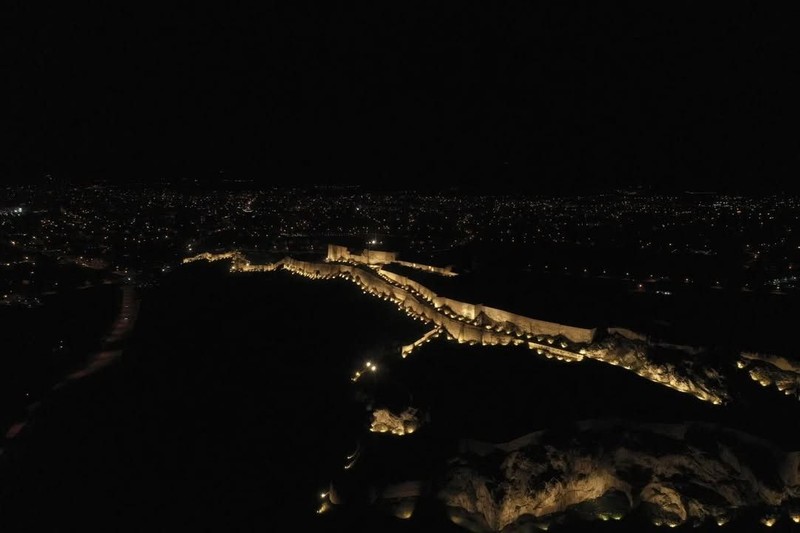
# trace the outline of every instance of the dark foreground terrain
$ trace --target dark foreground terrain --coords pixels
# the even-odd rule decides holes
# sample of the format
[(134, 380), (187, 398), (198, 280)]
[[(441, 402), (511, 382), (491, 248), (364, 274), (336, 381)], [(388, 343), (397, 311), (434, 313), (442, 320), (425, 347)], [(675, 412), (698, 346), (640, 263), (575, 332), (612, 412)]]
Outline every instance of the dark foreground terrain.
[[(789, 451), (800, 449), (793, 427), (798, 401), (763, 389), (743, 376), (736, 386), (745, 393), (732, 406), (716, 407), (643, 380), (619, 369), (593, 362), (566, 364), (533, 358), (529, 351), (432, 343), (401, 362), (396, 348), (420, 336), (425, 327), (402, 316), (389, 304), (363, 296), (344, 281), (318, 282), (281, 273), (229, 276), (224, 265), (182, 267), (162, 287), (144, 295), (136, 331), (119, 363), (48, 396), (19, 437), (5, 447), (2, 467), (0, 513), (11, 531), (188, 530), (267, 531), (287, 523), (299, 531), (463, 531), (448, 520), (434, 497), (422, 500), (409, 520), (401, 521), (368, 504), (371, 488), (392, 482), (437, 479), (463, 437), (499, 443), (538, 429), (568, 427), (573, 421), (610, 417), (642, 422), (703, 421), (748, 431)], [(399, 410), (410, 403), (423, 409), (431, 421), (416, 434), (402, 438), (368, 433), (369, 407), (383, 405)], [(560, 531), (643, 531), (655, 528), (635, 515), (622, 521), (577, 523), (558, 526)], [(318, 516), (320, 497), (332, 484), (348, 498), (349, 505)], [(349, 378), (367, 359), (377, 363), (379, 371), (354, 385)], [(343, 471), (344, 459), (358, 444), (364, 452), (353, 470)], [(755, 515), (725, 528), (764, 529)], [(784, 517), (771, 530), (790, 531), (797, 526)]]

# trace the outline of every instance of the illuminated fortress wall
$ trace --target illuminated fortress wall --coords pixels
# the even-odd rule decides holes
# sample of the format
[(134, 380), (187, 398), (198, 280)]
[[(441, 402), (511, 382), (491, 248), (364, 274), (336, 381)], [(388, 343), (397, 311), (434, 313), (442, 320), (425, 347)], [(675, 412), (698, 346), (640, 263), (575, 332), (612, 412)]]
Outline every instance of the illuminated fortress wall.
[(456, 276), (451, 267), (438, 267), (417, 263), (397, 260), (397, 252), (391, 252), (372, 250), (364, 250), (359, 254), (354, 254), (346, 247), (338, 245), (329, 244), (326, 261), (339, 262), (353, 262), (368, 265), (382, 265), (394, 263), (410, 268), (446, 276)]
[(361, 256), (361, 257), (365, 258), (367, 263), (371, 265), (378, 264), (387, 264), (396, 261), (397, 254), (394, 252), (390, 252), (371, 250), (363, 250)]
[(328, 244), (328, 250), (327, 261), (342, 262), (353, 262), (368, 265), (379, 265), (388, 264), (396, 261), (397, 253), (391, 252), (372, 250), (363, 250), (361, 254), (352, 254), (348, 248), (343, 246)]
[(616, 334), (631, 340), (635, 340), (646, 341), (647, 337), (644, 335), (626, 328), (616, 327), (608, 327), (608, 333), (612, 334)]
[(381, 270), (378, 274), (403, 286), (408, 286), (431, 302), (435, 308), (446, 308), (458, 315), (472, 321), (478, 320), (482, 325), (491, 324), (501, 327), (505, 331), (517, 331), (525, 335), (538, 335), (561, 336), (575, 343), (592, 343), (597, 330), (568, 326), (534, 319), (491, 307), (463, 302), (440, 296), (413, 280), (404, 276), (390, 272)]
[[(351, 279), (364, 290), (372, 293), (376, 296), (391, 301), (407, 312), (442, 327), (445, 332), (458, 341), (488, 344), (523, 344), (522, 336), (561, 336), (573, 343), (588, 343), (593, 339), (594, 331), (541, 321), (517, 315), (500, 310), (439, 297), (432, 291), (408, 278), (387, 271), (375, 271), (350, 264), (309, 262), (287, 257), (273, 264), (252, 265), (236, 253), (222, 254), (226, 258), (235, 260), (232, 270), (243, 271), (271, 271), (281, 268), (309, 277), (320, 278), (331, 278), (343, 275)], [(492, 322), (478, 324), (465, 322), (483, 316), (489, 317)], [(201, 254), (200, 259), (208, 259), (208, 254)], [(198, 258), (191, 258), (183, 262), (190, 262)], [(223, 258), (214, 256), (210, 261)]]
[(229, 252), (214, 254), (207, 252), (202, 253), (195, 256), (183, 259), (182, 263), (185, 264), (197, 261), (203, 260), (211, 262), (222, 260), (232, 260), (235, 262), (242, 261), (246, 261), (241, 253), (237, 251)]
[[(592, 341), (595, 331), (556, 324), (520, 316), (500, 310), (441, 297), (418, 283), (403, 276), (384, 271), (376, 273), (359, 270), (358, 279), (368, 288), (402, 303), (404, 308), (441, 326), (456, 340), (464, 342), (478, 342), (488, 344), (507, 344), (515, 342), (517, 336), (530, 335), (562, 336), (574, 343), (588, 343)], [(492, 320), (483, 324), (466, 323), (463, 319), (473, 321), (482, 315)], [(409, 287), (419, 294), (420, 298), (411, 294), (405, 287)], [(383, 277), (389, 278), (397, 284), (389, 284)], [(446, 313), (452, 311), (451, 316)]]
[(395, 263), (406, 267), (428, 272), (434, 273), (445, 276), (456, 276), (457, 274), (452, 271), (452, 267), (449, 266), (445, 267), (438, 267), (417, 263), (398, 260), (394, 260)]
[[(629, 331), (617, 331), (599, 340), (595, 339), (595, 330), (568, 326), (525, 317), (497, 309), (458, 301), (439, 296), (413, 280), (375, 267), (366, 267), (353, 261), (347, 263), (302, 261), (287, 257), (275, 263), (254, 266), (238, 251), (222, 254), (202, 254), (182, 261), (188, 263), (203, 259), (210, 261), (225, 259), (232, 260), (231, 271), (250, 272), (272, 271), (281, 269), (313, 279), (343, 278), (352, 281), (364, 292), (391, 302), (412, 318), (428, 323), (438, 329), (436, 336), (445, 335), (447, 339), (462, 343), (489, 345), (523, 345), (541, 355), (565, 361), (581, 361), (586, 357), (626, 369), (651, 381), (715, 404), (722, 404), (730, 398), (717, 372), (711, 369), (696, 369), (690, 361), (658, 362), (651, 357), (648, 344)], [(402, 348), (402, 356), (407, 356), (428, 338)]]
[(329, 244), (328, 249), (326, 260), (329, 261), (348, 261), (351, 255), (347, 247), (337, 245)]
[(434, 301), (438, 298), (437, 294), (426, 287), (411, 279), (406, 277), (389, 271), (382, 270), (378, 273), (383, 277), (399, 285), (409, 287), (424, 298), (430, 301)]
[[(478, 304), (473, 304), (439, 296), (428, 288), (407, 277), (387, 271), (381, 270), (379, 275), (401, 286), (410, 288), (427, 300), (437, 309), (445, 307), (454, 313), (471, 321), (479, 320), (501, 326), (507, 332), (518, 332), (524, 335), (538, 335), (561, 336), (575, 343), (591, 343), (596, 333), (595, 329), (580, 328), (529, 318), (502, 310)], [(449, 268), (445, 269), (412, 263), (397, 261), (394, 253), (370, 251), (369, 254), (386, 254), (384, 255), (352, 255), (345, 246), (329, 245), (326, 261), (342, 261), (373, 265), (380, 264), (378, 260), (387, 263), (395, 262), (402, 265), (447, 275), (454, 275)]]

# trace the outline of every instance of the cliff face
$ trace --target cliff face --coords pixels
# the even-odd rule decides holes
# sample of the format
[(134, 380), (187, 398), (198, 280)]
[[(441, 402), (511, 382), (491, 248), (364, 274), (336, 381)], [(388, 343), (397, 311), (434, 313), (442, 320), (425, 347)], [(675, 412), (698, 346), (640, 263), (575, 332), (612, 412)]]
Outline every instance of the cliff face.
[(710, 425), (629, 425), (609, 423), (585, 423), (577, 425), (571, 433), (538, 432), (504, 445), (491, 445), (470, 441), (463, 442), (461, 454), (452, 461), (439, 495), (455, 521), (478, 531), (518, 531), (531, 524), (544, 528), (555, 522), (620, 519), (634, 510), (644, 514), (656, 525), (677, 525), (712, 521), (723, 524), (745, 510), (758, 510), (764, 520), (788, 515), (799, 520), (795, 506), (800, 500), (797, 454), (779, 451), (768, 443), (740, 433)]

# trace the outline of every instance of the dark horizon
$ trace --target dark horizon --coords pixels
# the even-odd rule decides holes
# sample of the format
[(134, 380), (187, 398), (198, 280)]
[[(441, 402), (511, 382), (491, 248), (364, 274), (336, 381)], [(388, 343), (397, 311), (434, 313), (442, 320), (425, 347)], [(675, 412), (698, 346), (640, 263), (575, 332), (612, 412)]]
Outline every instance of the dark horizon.
[(25, 186), (61, 189), (65, 187), (89, 187), (100, 186), (111, 187), (156, 189), (160, 188), (187, 191), (222, 191), (317, 190), (321, 192), (341, 193), (351, 190), (355, 193), (397, 194), (401, 193), (436, 194), (475, 196), (571, 197), (612, 195), (697, 196), (707, 195), (753, 197), (768, 197), (784, 195), (800, 196), (800, 185), (792, 182), (769, 184), (760, 184), (758, 188), (735, 182), (729, 182), (720, 186), (710, 187), (697, 186), (693, 183), (677, 182), (658, 183), (645, 185), (628, 183), (582, 183), (577, 186), (573, 182), (558, 181), (544, 188), (536, 187), (536, 183), (510, 183), (495, 179), (489, 189), (480, 182), (447, 183), (430, 181), (426, 182), (389, 182), (376, 179), (347, 182), (298, 181), (260, 179), (249, 174), (230, 174), (224, 171), (206, 171), (182, 176), (175, 175), (145, 174), (97, 177), (84, 175), (46, 174), (15, 181), (7, 180), (6, 185), (10, 187)]
[(11, 78), (14, 104), (4, 142), (9, 151), (0, 168), (4, 182), (29, 182), (47, 173), (80, 181), (102, 178), (121, 183), (219, 174), (256, 179), (264, 184), (389, 183), (388, 187), (446, 189), (453, 186), (508, 190), (519, 180), (526, 192), (558, 192), (644, 185), (659, 188), (761, 192), (797, 191), (797, 70), (793, 60), (793, 18), (738, 4), (718, 10), (691, 4), (590, 6), (583, 10), (518, 2), (495, 8), (476, 3), (460, 3), (457, 9), (409, 4), (340, 6), (293, 3), (219, 12), (194, 5), (155, 13), (133, 7), (57, 8), (39, 14), (17, 7), (27, 24), (9, 26), (5, 40), (12, 51)]

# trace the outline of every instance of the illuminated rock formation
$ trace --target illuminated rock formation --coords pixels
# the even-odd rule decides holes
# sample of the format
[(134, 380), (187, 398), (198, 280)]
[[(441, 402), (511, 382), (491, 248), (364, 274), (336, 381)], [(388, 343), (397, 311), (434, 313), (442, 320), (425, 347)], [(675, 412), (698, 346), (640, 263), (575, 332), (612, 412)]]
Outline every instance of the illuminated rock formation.
[(537, 432), (501, 445), (493, 445), (470, 441), (463, 442), (461, 454), (453, 461), (439, 494), (454, 521), (474, 531), (518, 530), (527, 524), (544, 529), (555, 523), (577, 520), (599, 520), (620, 519), (637, 507), (657, 525), (677, 526), (686, 523), (727, 522), (738, 513), (750, 509), (765, 510), (764, 520), (774, 520), (783, 515), (795, 516), (794, 506), (800, 494), (798, 482), (798, 453), (784, 453), (766, 442), (741, 433), (706, 424), (629, 426), (619, 423), (581, 423), (570, 433)]
[(649, 356), (648, 344), (617, 336), (610, 336), (600, 342), (591, 344), (585, 350), (585, 356), (630, 370), (642, 377), (681, 392), (691, 394), (699, 399), (719, 405), (729, 400), (729, 395), (725, 389), (721, 375), (714, 369), (695, 363), (690, 359), (683, 359), (677, 362), (656, 362)]
[(416, 409), (412, 408), (408, 408), (398, 415), (395, 415), (386, 409), (378, 409), (373, 412), (373, 420), (370, 427), (370, 432), (383, 433), (389, 433), (400, 436), (413, 433), (420, 428), (421, 422)]
[(750, 377), (765, 387), (772, 385), (788, 396), (800, 397), (800, 364), (779, 356), (749, 352), (743, 352), (736, 366), (740, 369), (747, 371)]

